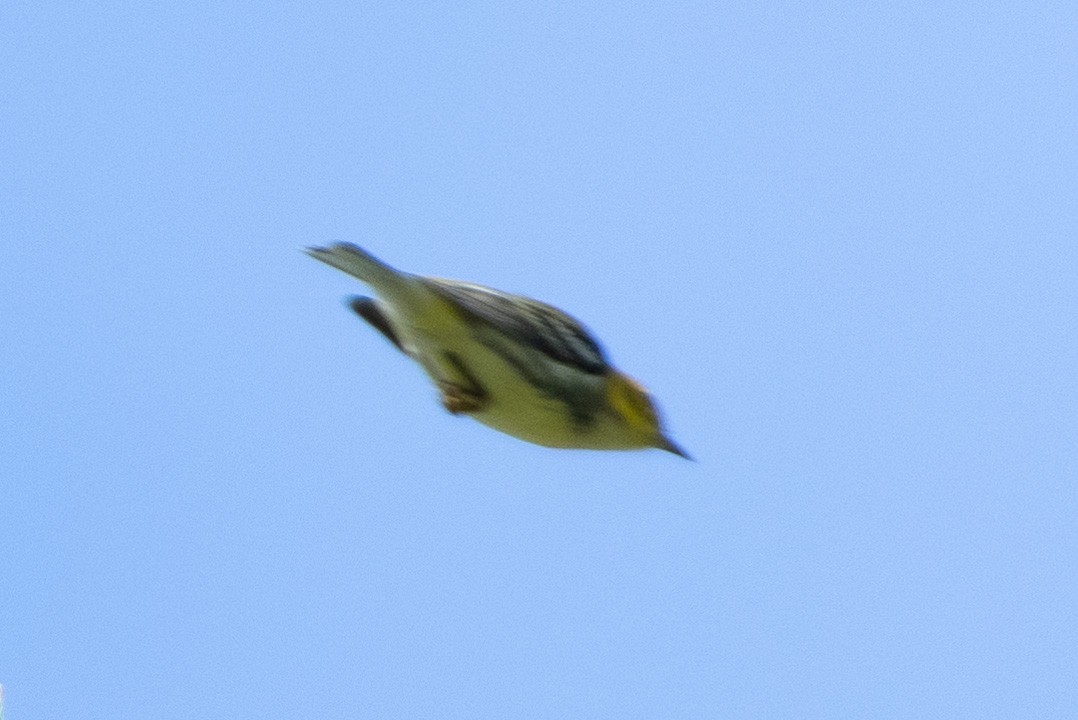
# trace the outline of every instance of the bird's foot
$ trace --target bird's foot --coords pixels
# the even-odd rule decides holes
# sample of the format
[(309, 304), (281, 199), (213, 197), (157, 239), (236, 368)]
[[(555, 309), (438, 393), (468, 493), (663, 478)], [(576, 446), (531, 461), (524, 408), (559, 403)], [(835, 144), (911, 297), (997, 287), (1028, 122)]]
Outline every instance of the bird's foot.
[(440, 398), (443, 405), (448, 412), (455, 415), (474, 412), (482, 408), (485, 403), (485, 395), (463, 386), (443, 381), (437, 384), (441, 395)]

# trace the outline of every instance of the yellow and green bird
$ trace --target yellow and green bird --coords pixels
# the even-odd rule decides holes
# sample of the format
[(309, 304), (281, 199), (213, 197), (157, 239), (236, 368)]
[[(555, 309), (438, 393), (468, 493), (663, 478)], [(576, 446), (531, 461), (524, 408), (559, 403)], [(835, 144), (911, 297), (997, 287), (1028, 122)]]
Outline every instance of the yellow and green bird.
[(424, 277), (396, 270), (352, 243), (341, 243), (306, 249), (311, 256), (357, 278), (372, 288), (377, 298), (353, 296), (349, 307), (423, 368), (440, 392), (441, 402), (450, 413), (467, 415), (497, 430), (526, 441), (549, 447), (611, 450), (657, 448), (688, 458), (688, 454), (666, 435), (652, 399), (642, 386), (610, 365), (601, 347), (578, 321), (546, 303), (471, 283)]

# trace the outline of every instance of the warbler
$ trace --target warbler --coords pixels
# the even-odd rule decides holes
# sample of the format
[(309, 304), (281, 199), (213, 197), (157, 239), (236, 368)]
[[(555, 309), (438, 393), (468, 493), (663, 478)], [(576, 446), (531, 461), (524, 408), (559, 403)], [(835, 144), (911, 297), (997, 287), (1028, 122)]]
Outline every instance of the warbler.
[(578, 321), (546, 303), (471, 283), (420, 276), (396, 270), (352, 243), (339, 243), (326, 247), (309, 247), (307, 254), (366, 283), (378, 297), (350, 296), (349, 307), (422, 367), (438, 389), (443, 407), (453, 415), (467, 415), (490, 427), (529, 442), (550, 447), (612, 450), (658, 448), (689, 459), (689, 455), (666, 435), (654, 403), (642, 386), (610, 365), (601, 346)]

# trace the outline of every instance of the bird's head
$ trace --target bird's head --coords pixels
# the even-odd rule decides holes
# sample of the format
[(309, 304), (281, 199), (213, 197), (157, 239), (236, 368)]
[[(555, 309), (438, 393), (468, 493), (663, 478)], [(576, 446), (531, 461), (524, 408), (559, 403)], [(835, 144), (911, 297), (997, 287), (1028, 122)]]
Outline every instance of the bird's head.
[(636, 381), (617, 371), (612, 371), (606, 378), (606, 395), (609, 406), (642, 447), (655, 447), (691, 460), (691, 456), (665, 435), (657, 409), (648, 392)]

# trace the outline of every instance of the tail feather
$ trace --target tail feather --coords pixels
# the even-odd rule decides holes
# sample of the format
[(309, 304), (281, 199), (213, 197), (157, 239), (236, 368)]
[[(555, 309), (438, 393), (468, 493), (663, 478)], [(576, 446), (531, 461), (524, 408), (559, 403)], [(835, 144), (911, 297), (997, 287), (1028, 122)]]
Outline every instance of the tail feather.
[(305, 250), (309, 255), (362, 281), (378, 291), (392, 293), (401, 283), (405, 275), (391, 267), (352, 243), (337, 243), (327, 247), (310, 247)]

